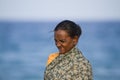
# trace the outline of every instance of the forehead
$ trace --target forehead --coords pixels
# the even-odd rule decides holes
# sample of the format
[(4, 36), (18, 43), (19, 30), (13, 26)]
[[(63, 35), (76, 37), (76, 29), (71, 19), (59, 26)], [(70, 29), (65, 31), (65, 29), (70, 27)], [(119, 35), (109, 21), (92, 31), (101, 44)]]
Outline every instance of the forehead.
[(66, 31), (64, 30), (59, 30), (54, 32), (54, 37), (57, 38), (65, 38), (70, 37)]

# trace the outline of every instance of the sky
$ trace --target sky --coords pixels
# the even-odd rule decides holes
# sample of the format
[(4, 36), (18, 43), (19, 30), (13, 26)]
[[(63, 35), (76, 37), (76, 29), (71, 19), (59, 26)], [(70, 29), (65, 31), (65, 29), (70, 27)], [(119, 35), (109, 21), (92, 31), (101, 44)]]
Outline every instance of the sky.
[(51, 20), (68, 19), (87, 20), (120, 20), (120, 0), (0, 0), (0, 20)]

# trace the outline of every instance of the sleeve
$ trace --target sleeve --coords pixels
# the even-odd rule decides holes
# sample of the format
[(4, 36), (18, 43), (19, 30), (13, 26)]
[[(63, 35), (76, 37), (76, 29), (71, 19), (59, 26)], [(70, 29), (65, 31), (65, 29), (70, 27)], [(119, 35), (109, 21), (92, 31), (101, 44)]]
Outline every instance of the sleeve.
[(74, 76), (73, 74), (73, 79), (78, 80), (93, 80), (92, 73), (92, 69), (91, 64), (87, 61), (84, 61), (80, 62), (79, 66), (78, 64), (74, 64), (73, 68)]
[[(93, 80), (92, 73), (92, 69), (90, 64), (87, 60), (85, 61), (77, 61), (73, 63), (75, 64), (71, 65), (70, 63), (71, 67), (70, 66), (69, 70), (65, 70), (65, 72), (64, 76), (61, 77), (61, 80)], [(72, 62), (71, 61), (71, 63), (72, 63)]]

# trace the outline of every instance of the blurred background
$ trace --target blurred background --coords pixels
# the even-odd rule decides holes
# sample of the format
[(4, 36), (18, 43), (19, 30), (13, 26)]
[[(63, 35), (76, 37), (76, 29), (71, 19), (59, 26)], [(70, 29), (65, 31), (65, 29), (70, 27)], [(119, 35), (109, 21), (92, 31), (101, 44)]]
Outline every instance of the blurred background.
[(94, 80), (119, 80), (120, 78), (120, 23), (120, 0), (48, 0), (13, 0), (0, 0), (0, 80), (43, 80), (45, 67), (47, 59), (50, 53), (53, 53), (58, 51), (54, 43), (53, 31), (56, 25), (63, 20), (71, 20), (75, 22), (80, 25), (83, 31), (83, 33), (81, 37), (77, 46), (83, 53), (86, 58), (91, 62), (93, 71)]

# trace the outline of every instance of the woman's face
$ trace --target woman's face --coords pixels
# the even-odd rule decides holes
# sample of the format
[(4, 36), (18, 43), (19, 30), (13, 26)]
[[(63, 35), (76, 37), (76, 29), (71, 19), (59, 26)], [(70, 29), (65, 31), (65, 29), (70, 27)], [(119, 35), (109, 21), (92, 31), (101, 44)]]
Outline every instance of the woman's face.
[(78, 38), (79, 37), (71, 38), (65, 30), (57, 30), (59, 31), (55, 31), (54, 35), (55, 43), (59, 51), (59, 53), (63, 54), (69, 51), (77, 44)]

